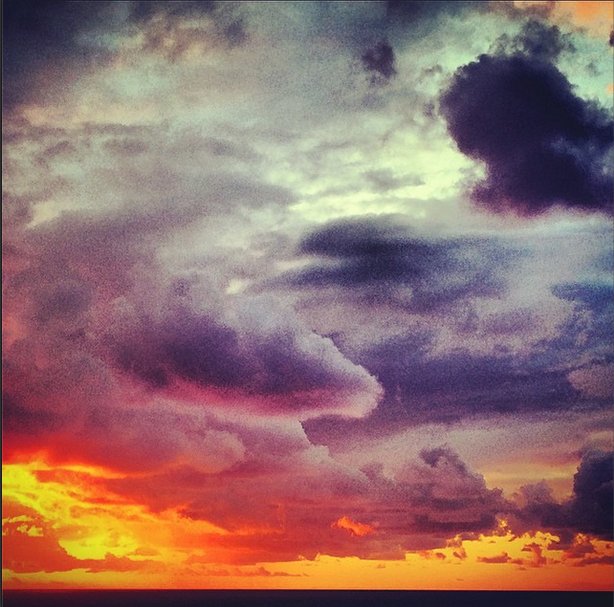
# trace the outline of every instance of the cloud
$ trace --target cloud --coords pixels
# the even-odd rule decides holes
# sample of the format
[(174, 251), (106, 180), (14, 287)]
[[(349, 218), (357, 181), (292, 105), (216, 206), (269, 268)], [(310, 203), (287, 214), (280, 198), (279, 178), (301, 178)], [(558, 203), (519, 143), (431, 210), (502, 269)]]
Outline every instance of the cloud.
[(548, 559), (543, 555), (543, 547), (538, 544), (533, 542), (524, 546), (522, 549), (522, 552), (526, 552), (532, 554), (533, 556), (532, 566), (536, 567), (540, 567), (545, 565), (548, 563)]
[(478, 562), (490, 564), (502, 564), (507, 563), (512, 561), (511, 557), (506, 553), (508, 552), (504, 552), (498, 555), (491, 557), (484, 557), (478, 556), (477, 559)]
[[(17, 179), (11, 179), (11, 187), (25, 195), (13, 195), (10, 202), (19, 208), (8, 231), (15, 263), (6, 275), (5, 309), (11, 320), (11, 340), (3, 350), (3, 398), (4, 448), (9, 460), (42, 451), (50, 462), (82, 461), (135, 475), (167, 470), (188, 462), (197, 473), (215, 474), (229, 468), (237, 475), (250, 472), (252, 450), (272, 454), (257, 461), (262, 470), (279, 464), (273, 454), (291, 452), (295, 439), (280, 439), (279, 417), (295, 420), (334, 412), (350, 416), (363, 415), (377, 405), (381, 390), (374, 377), (345, 357), (330, 339), (317, 334), (290, 308), (271, 296), (227, 296), (227, 263), (244, 273), (262, 244), (244, 248), (235, 235), (245, 228), (273, 239), (254, 215), (266, 208), (273, 216), (296, 198), (287, 188), (265, 184), (253, 170), (262, 158), (230, 133), (207, 137), (208, 132), (101, 123), (51, 129), (17, 121), (11, 122), (9, 151)], [(254, 419), (267, 419), (274, 431), (248, 430)], [(57, 191), (47, 187), (47, 176), (60, 174), (65, 180)], [(243, 417), (240, 429), (220, 420), (226, 416)], [(53, 214), (56, 197), (73, 206)], [(33, 179), (29, 168), (35, 166), (41, 179)], [(218, 227), (230, 224), (230, 238)]]
[(160, 1), (149, 2), (145, 1), (137, 1), (129, 3), (128, 25), (136, 25), (143, 34), (142, 41), (142, 50), (158, 54), (171, 61), (177, 61), (195, 50), (210, 50), (217, 47), (229, 49), (242, 45), (250, 38), (244, 22), (232, 4), (208, 1), (171, 3)]
[(61, 536), (52, 521), (47, 520), (35, 510), (9, 502), (3, 503), (3, 509), (20, 512), (20, 515), (3, 519), (2, 530), (3, 554), (3, 566), (16, 573), (59, 572), (81, 569), (92, 571), (135, 571), (156, 564), (149, 560), (140, 560), (134, 561), (126, 557), (118, 557), (108, 552), (103, 559), (79, 559), (69, 554), (60, 544)]
[(78, 2), (23, 0), (3, 3), (3, 63), (4, 67), (3, 88), (3, 107), (8, 110), (12, 109), (23, 103), (41, 100), (50, 94), (59, 95), (64, 87), (92, 66), (108, 60), (110, 54), (104, 47), (96, 43), (94, 32), (114, 25), (112, 2)]
[(60, 99), (80, 77), (96, 68), (108, 65), (118, 50), (118, 40), (127, 38), (137, 32), (142, 51), (154, 53), (170, 61), (181, 59), (194, 50), (229, 49), (243, 45), (249, 37), (245, 24), (232, 4), (205, 1), (172, 3), (139, 1), (120, 3), (105, 1), (96, 2), (56, 0), (47, 2), (25, 0), (7, 2), (3, 9), (4, 108), (10, 110), (27, 104)]
[(313, 559), (318, 554), (372, 558), (403, 558), (405, 551), (443, 547), (449, 537), (459, 533), (488, 532), (497, 526), (496, 515), (509, 507), (498, 490), (488, 490), (482, 477), (469, 469), (456, 454), (446, 447), (424, 450), (419, 460), (408, 460), (395, 477), (384, 476), (376, 465), (361, 472), (339, 464), (321, 448), (305, 443), (299, 450), (274, 458), (264, 470), (259, 462), (264, 455), (262, 451), (249, 452), (252, 464), (239, 466), (214, 474), (203, 474), (189, 469), (141, 478), (104, 480), (104, 485), (112, 492), (149, 505), (154, 511), (179, 507), (180, 516), (194, 520), (205, 520), (225, 529), (226, 533), (208, 535), (206, 539), (210, 559), (219, 562), (250, 563), (303, 558)]
[(366, 171), (363, 175), (365, 181), (369, 184), (373, 191), (380, 193), (384, 193), (398, 189), (407, 185), (423, 185), (423, 181), (419, 176), (397, 177), (392, 171), (385, 169), (373, 170)]
[(587, 398), (611, 398), (614, 393), (614, 362), (607, 364), (598, 364), (587, 367), (574, 370), (568, 376), (570, 383), (578, 390), (584, 393)]
[(47, 341), (46, 345), (56, 349), (49, 361), (33, 363), (29, 354), (36, 351), (39, 357), (50, 357), (38, 343), (27, 340), (17, 351), (12, 350), (5, 360), (3, 407), (5, 434), (5, 455), (9, 459), (40, 451), (43, 444), (47, 459), (54, 461), (80, 461), (133, 473), (160, 469), (188, 459), (196, 469), (215, 471), (229, 467), (242, 459), (245, 449), (239, 437), (215, 421), (203, 408), (156, 398), (150, 393), (127, 386), (112, 368), (77, 341), (71, 354), (70, 345)]
[[(363, 420), (346, 420), (332, 416), (305, 421), (304, 426), (309, 437), (318, 444), (337, 445), (346, 443), (348, 435), (364, 437), (384, 436), (404, 428), (432, 423), (458, 423), (464, 420), (492, 418), (509, 414), (524, 415), (569, 410), (579, 405), (583, 397), (568, 379), (571, 362), (558, 360), (559, 353), (542, 344), (535, 354), (499, 351), (481, 353), (459, 348), (453, 351), (436, 351), (433, 333), (409, 332), (405, 335), (381, 339), (379, 343), (352, 353), (352, 359), (373, 374), (384, 388), (384, 396), (379, 406)], [(608, 399), (595, 398), (585, 402), (586, 407), (603, 408), (610, 406)]]
[(578, 567), (590, 566), (592, 565), (601, 564), (611, 566), (612, 562), (612, 555), (597, 555), (595, 556), (590, 556), (573, 563), (573, 566)]
[[(241, 441), (212, 422), (204, 411), (248, 410), (253, 414), (271, 414), (302, 418), (334, 411), (352, 416), (364, 414), (376, 405), (381, 391), (375, 379), (341, 354), (331, 341), (312, 332), (291, 310), (264, 296), (247, 300), (228, 297), (212, 284), (176, 276), (157, 261), (155, 252), (164, 230), (183, 226), (183, 215), (148, 210), (143, 215), (70, 213), (25, 232), (21, 245), (27, 252), (26, 262), (6, 276), (7, 292), (5, 303), (15, 324), (3, 353), (5, 446), (11, 454), (36, 450), (43, 442), (49, 457), (61, 459), (68, 453), (79, 454), (87, 461), (120, 469), (138, 470), (162, 467), (187, 458), (203, 469), (214, 470), (231, 465), (242, 457)], [(188, 404), (198, 402), (201, 413)]]
[(445, 308), (467, 299), (499, 297), (506, 291), (505, 274), (519, 253), (492, 238), (436, 238), (412, 234), (407, 228), (388, 219), (370, 220), (341, 220), (324, 225), (304, 237), (298, 251), (304, 256), (316, 257), (317, 261), (300, 270), (283, 275), (273, 281), (273, 285), (318, 289), (331, 287), (341, 288), (347, 297), (357, 297), (372, 303), (387, 304), (420, 313)]
[(386, 82), (396, 75), (396, 70), (394, 66), (394, 53), (393, 49), (387, 41), (381, 41), (373, 47), (366, 50), (363, 54), (361, 58), (364, 67), (366, 71), (371, 73), (371, 81), (374, 85), (380, 82)]
[(588, 281), (584, 282), (563, 283), (554, 285), (551, 290), (555, 296), (564, 301), (569, 302), (572, 306), (571, 315), (559, 326), (559, 337), (551, 340), (550, 349), (569, 358), (574, 354), (585, 363), (577, 368), (583, 368), (588, 365), (608, 363), (612, 361), (612, 340), (614, 336), (614, 288), (611, 283), (605, 283)]
[(555, 284), (552, 289), (553, 294), (561, 299), (568, 301), (573, 302), (598, 314), (606, 313), (612, 306), (612, 298), (614, 294), (614, 287), (612, 284), (592, 283), (576, 283)]
[(355, 521), (349, 517), (343, 516), (336, 521), (331, 525), (334, 527), (346, 530), (354, 536), (361, 537), (372, 533), (376, 530), (371, 526)]
[(614, 452), (592, 450), (584, 453), (574, 478), (572, 495), (570, 499), (562, 503), (555, 502), (549, 489), (545, 483), (523, 487), (522, 492), (525, 504), (516, 514), (526, 523), (542, 525), (559, 533), (568, 532), (573, 534), (586, 533), (607, 540), (613, 540), (613, 525), (612, 516), (614, 488), (613, 477)]
[[(202, 571), (202, 575), (216, 577), (301, 577), (306, 574), (295, 574), (282, 571), (271, 571), (262, 566), (257, 567), (241, 568), (237, 567), (233, 568), (212, 568), (208, 567)], [(195, 556), (192, 556), (187, 559), (187, 564), (189, 565), (207, 562), (206, 560)]]
[[(504, 426), (502, 414), (517, 413), (513, 436), (526, 417), (545, 411), (554, 419), (574, 407), (582, 411), (603, 407), (611, 330), (606, 328), (608, 290), (581, 276), (573, 280), (567, 252), (555, 264), (528, 256), (551, 225), (518, 235), (515, 225), (478, 221), (457, 204), (457, 161), (440, 171), (450, 139), (415, 111), (456, 58), (453, 46), (477, 25), (458, 11), (483, 10), (483, 3), (30, 3), (13, 2), (9, 8), (7, 105), (18, 109), (6, 125), (4, 451), (10, 463), (40, 457), (51, 467), (77, 463), (117, 503), (141, 504), (203, 549), (193, 564), (313, 558), (318, 554), (402, 559), (405, 551), (443, 547), (451, 535), (488, 533), (511, 506), (452, 450), (432, 444), (419, 456), (377, 461), (362, 468), (368, 452), (396, 448), (394, 441), (380, 445), (379, 438), (409, 426), (462, 422), (467, 435), (478, 416)], [(536, 27), (503, 46), (493, 60), (535, 65), (554, 73), (548, 62), (569, 49), (564, 34)], [(576, 506), (540, 505), (569, 526), (592, 492), (578, 485)], [(87, 476), (85, 472), (39, 471), (38, 481), (73, 488)], [(419, 229), (410, 229), (400, 217), (364, 217), (326, 223), (350, 213), (401, 211), (416, 218)], [(112, 557), (81, 565), (91, 572), (133, 565)], [(41, 547), (40, 556), (72, 568), (72, 561), (54, 547)], [(492, 38), (508, 26), (486, 19)], [(35, 540), (39, 527), (16, 521)], [(451, 54), (431, 51), (445, 38)], [(268, 570), (250, 567), (248, 575), (266, 576)], [(597, 478), (598, 467), (586, 468), (586, 478)]]
[(466, 532), (477, 532), (496, 527), (496, 514), (506, 508), (501, 492), (497, 489), (488, 489), (482, 476), (471, 471), (456, 453), (447, 446), (426, 449), (420, 452), (420, 458), (425, 465), (410, 466), (399, 473), (400, 486), (409, 493), (410, 501), (416, 509), (423, 510), (415, 515), (417, 527), (424, 532), (448, 533), (448, 537), (455, 535), (457, 530), (461, 528)]
[[(39, 483), (52, 483), (71, 488), (78, 494), (82, 487), (95, 483), (96, 494), (106, 495), (107, 504), (134, 502), (146, 506), (151, 513), (175, 512), (181, 519), (207, 521), (218, 528), (199, 536), (207, 545), (207, 562), (246, 563), (314, 557), (319, 553), (340, 556), (356, 555), (366, 558), (402, 558), (405, 550), (434, 548), (444, 546), (449, 534), (490, 531), (496, 523), (496, 513), (507, 508), (498, 491), (486, 489), (483, 478), (473, 472), (448, 448), (425, 451), (418, 461), (409, 460), (396, 477), (383, 476), (376, 466), (361, 472), (335, 462), (325, 451), (294, 435), (292, 448), (287, 443), (291, 434), (281, 426), (268, 423), (252, 429), (250, 438), (246, 425), (236, 422), (234, 426), (246, 448), (244, 459), (228, 469), (213, 471), (197, 470), (190, 465), (180, 465), (160, 471), (97, 478), (81, 471), (45, 470), (35, 473)], [(172, 426), (170, 418), (158, 421), (166, 430)], [(262, 441), (270, 448), (261, 449)], [(26, 524), (15, 519), (15, 525)]]
[(21, 293), (25, 308), (18, 338), (3, 352), (5, 449), (11, 454), (38, 449), (43, 442), (50, 457), (61, 459), (69, 453), (96, 464), (130, 470), (158, 468), (188, 459), (200, 469), (215, 470), (230, 466), (243, 457), (241, 440), (214, 421), (212, 414), (243, 411), (252, 415), (282, 415), (296, 420), (333, 412), (351, 416), (363, 415), (377, 404), (380, 392), (378, 382), (363, 369), (346, 359), (330, 340), (311, 332), (292, 312), (265, 296), (238, 303), (216, 303), (210, 289), (207, 309), (189, 303), (192, 295), (184, 284), (171, 281), (167, 292), (161, 284), (145, 286), (146, 299), (130, 291), (109, 300), (92, 296), (83, 281), (49, 278), (38, 285), (26, 280)]
[[(613, 184), (610, 164), (613, 139), (611, 116), (594, 103), (578, 97), (569, 81), (549, 60), (564, 48), (560, 37), (555, 30), (527, 25), (521, 41), (516, 40), (513, 54), (482, 55), (475, 61), (458, 69), (451, 82), (440, 98), (440, 109), (447, 123), (448, 130), (461, 152), (485, 165), (486, 177), (473, 188), (472, 197), (478, 205), (493, 212), (510, 211), (526, 215), (539, 214), (556, 205), (587, 211), (611, 211)], [(537, 33), (547, 31), (550, 35), (543, 39)]]
[(493, 54), (519, 54), (539, 60), (553, 62), (564, 52), (572, 52), (576, 51), (571, 34), (562, 32), (556, 25), (548, 25), (538, 20), (529, 20), (524, 23), (519, 33), (512, 37), (504, 35), (495, 43)]
[[(135, 248), (146, 243), (158, 246), (173, 239), (178, 232), (206, 219), (235, 216), (236, 221), (246, 222), (241, 216), (247, 209), (276, 211), (281, 214), (286, 206), (296, 201), (296, 195), (289, 189), (260, 179), (254, 169), (262, 162), (262, 157), (235, 136), (211, 136), (207, 129), (175, 129), (164, 127), (119, 125), (114, 123), (88, 124), (64, 128), (37, 127), (15, 120), (7, 127), (8, 139), (5, 149), (7, 160), (6, 174), (10, 181), (6, 188), (7, 209), (2, 214), (11, 226), (4, 226), (7, 238), (21, 249), (30, 242), (37, 248), (71, 249), (71, 255), (80, 247), (84, 255), (98, 245), (99, 253), (109, 252), (118, 244)], [(32, 166), (36, 167), (36, 179), (32, 178)]]
[(386, 0), (386, 13), (389, 21), (393, 24), (397, 23), (403, 28), (408, 30), (410, 34), (417, 36), (424, 36), (435, 29), (437, 18), (447, 15), (455, 17), (467, 11), (479, 11), (484, 9), (484, 3), (477, 1), (440, 1), (434, 2), (427, 0)]
[(172, 392), (174, 380), (181, 379), (199, 387), (217, 390), (222, 407), (225, 401), (241, 403), (251, 409), (291, 413), (303, 417), (338, 409), (341, 414), (362, 415), (374, 408), (378, 400), (379, 388), (375, 380), (362, 369), (344, 358), (331, 341), (310, 331), (288, 310), (279, 305), (273, 298), (262, 296), (244, 301), (229, 313), (224, 314), (221, 310), (197, 311), (184, 304), (185, 297), (178, 296), (156, 317), (126, 308), (113, 321), (109, 336), (113, 353), (121, 368), (142, 379), (154, 388), (169, 388)]
[(568, 511), (571, 524), (580, 531), (594, 534), (607, 539), (613, 539), (612, 530), (614, 524), (612, 520), (613, 500), (613, 464), (614, 452), (603, 452), (596, 451), (585, 453), (574, 479), (572, 500), (565, 506)]

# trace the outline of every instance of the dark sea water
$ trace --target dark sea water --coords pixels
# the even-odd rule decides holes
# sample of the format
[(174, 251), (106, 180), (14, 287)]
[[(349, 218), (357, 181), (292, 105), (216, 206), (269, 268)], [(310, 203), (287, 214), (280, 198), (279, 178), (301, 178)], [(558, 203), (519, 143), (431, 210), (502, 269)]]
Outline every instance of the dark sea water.
[(117, 591), (3, 591), (3, 605), (7, 607), (75, 607), (231, 607), (251, 606), (266, 607), (298, 606), (303, 607), (319, 606), (328, 607), (395, 607), (399, 606), (416, 607), (517, 607), (613, 607), (613, 594), (608, 592), (535, 592), (513, 591), (503, 592), (475, 591), (248, 591), (199, 591), (151, 590)]

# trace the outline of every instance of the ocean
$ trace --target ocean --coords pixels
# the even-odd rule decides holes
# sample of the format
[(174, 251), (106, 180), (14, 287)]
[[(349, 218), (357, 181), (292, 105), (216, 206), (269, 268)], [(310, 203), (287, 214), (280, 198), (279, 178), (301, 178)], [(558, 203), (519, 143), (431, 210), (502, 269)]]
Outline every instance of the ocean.
[(204, 607), (357, 607), (534, 607), (613, 607), (613, 594), (609, 592), (497, 591), (336, 591), (316, 590), (312, 591), (220, 590), (119, 590), (30, 591), (13, 590), (3, 592), (3, 606), (9, 607)]

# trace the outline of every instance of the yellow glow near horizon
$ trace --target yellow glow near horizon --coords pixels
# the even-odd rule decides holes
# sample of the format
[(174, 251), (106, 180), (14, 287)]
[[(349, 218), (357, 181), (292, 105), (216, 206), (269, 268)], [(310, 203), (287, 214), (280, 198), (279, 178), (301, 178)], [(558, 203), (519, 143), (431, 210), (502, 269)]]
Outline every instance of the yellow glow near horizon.
[[(95, 497), (94, 493), (81, 487), (71, 487), (55, 482), (40, 482), (35, 475), (35, 471), (50, 470), (45, 466), (29, 464), (30, 465), (3, 465), (3, 500), (16, 503), (36, 511), (44, 519), (52, 524), (53, 528), (63, 533), (59, 543), (69, 555), (79, 559), (103, 559), (107, 553), (120, 557), (132, 552), (139, 546), (126, 524), (120, 524), (120, 519), (142, 514), (137, 507), (127, 504), (121, 504), (121, 516), (113, 516), (112, 507), (86, 501), (89, 498)], [(113, 518), (113, 526), (109, 529), (109, 518)]]
[[(150, 558), (162, 559), (176, 556), (171, 549), (173, 533), (178, 532), (181, 522), (175, 511), (153, 515), (145, 506), (130, 503), (96, 488), (94, 484), (87, 484), (85, 479), (94, 481), (98, 478), (113, 478), (117, 476), (107, 470), (84, 466), (70, 466), (57, 469), (63, 482), (54, 479), (42, 481), (37, 478), (36, 472), (53, 471), (51, 467), (42, 463), (35, 462), (27, 464), (13, 464), (3, 465), (3, 504), (11, 504), (34, 511), (42, 518), (59, 537), (58, 543), (70, 557), (77, 559), (104, 559), (108, 554), (118, 558), (127, 557), (138, 560), (145, 554)], [(202, 521), (190, 521), (190, 527), (193, 534), (224, 533), (221, 529)], [(71, 471), (81, 474), (76, 476), (69, 475)]]
[[(350, 556), (338, 557), (319, 555), (313, 560), (234, 565), (215, 561), (217, 556), (229, 553), (210, 552), (205, 538), (227, 533), (209, 523), (183, 518), (175, 511), (152, 513), (142, 505), (128, 503), (113, 495), (103, 496), (103, 490), (96, 486), (94, 471), (109, 476), (111, 472), (85, 466), (53, 468), (44, 463), (3, 465), (3, 504), (6, 515), (3, 524), (16, 542), (57, 542), (55, 555), (62, 558), (61, 568), (74, 565), (72, 569), (55, 571), (53, 562), (44, 563), (40, 571), (9, 569), (7, 559), (3, 564), (3, 581), (6, 588), (163, 588), (378, 589), (612, 589), (612, 543), (579, 535), (576, 539), (578, 547), (588, 549), (595, 559), (594, 564), (580, 563), (581, 557), (558, 548), (556, 536), (539, 530), (515, 536), (503, 520), (495, 533), (471, 539), (451, 538), (446, 546), (435, 550), (407, 553), (404, 560), (368, 560)], [(43, 480), (37, 477), (37, 471), (54, 472)], [(345, 523), (359, 524), (348, 518)]]

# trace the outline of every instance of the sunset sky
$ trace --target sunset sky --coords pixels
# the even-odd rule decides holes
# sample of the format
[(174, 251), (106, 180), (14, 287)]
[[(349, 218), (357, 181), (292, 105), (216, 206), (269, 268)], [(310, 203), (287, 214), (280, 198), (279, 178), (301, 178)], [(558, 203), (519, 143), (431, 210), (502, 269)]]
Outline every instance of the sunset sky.
[(3, 583), (5, 588), (186, 588), (613, 589), (612, 482), (614, 364), (612, 50), (612, 2), (86, 2), (3, 1)]

